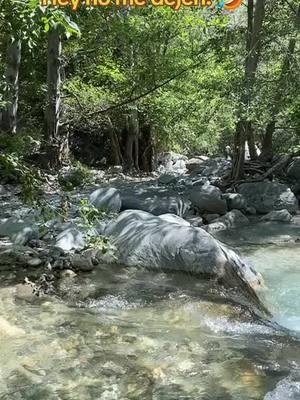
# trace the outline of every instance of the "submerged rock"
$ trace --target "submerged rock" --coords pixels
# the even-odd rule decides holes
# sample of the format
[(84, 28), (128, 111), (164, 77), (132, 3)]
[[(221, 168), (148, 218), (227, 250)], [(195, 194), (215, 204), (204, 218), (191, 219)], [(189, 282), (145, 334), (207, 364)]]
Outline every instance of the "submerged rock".
[(264, 181), (262, 182), (257, 182), (247, 183), (241, 184), (238, 188), (238, 192), (243, 195), (246, 199), (249, 207), (255, 207), (258, 213), (265, 214), (271, 211), (278, 210), (287, 209), (291, 213), (295, 213), (298, 209), (298, 203), (297, 199), (293, 193), (290, 188), (283, 184), (275, 182)]
[(145, 212), (129, 210), (120, 214), (117, 219), (108, 224), (104, 234), (110, 236), (119, 253), (119, 262), (129, 266), (137, 266), (174, 271), (179, 270), (206, 276), (217, 277), (227, 286), (239, 288), (244, 295), (259, 307), (263, 308), (253, 288), (261, 285), (261, 277), (236, 254), (204, 230), (183, 224), (174, 224)]
[(287, 222), (291, 222), (292, 218), (293, 218), (291, 214), (287, 211), (289, 210), (283, 209), (285, 210), (273, 211), (271, 212), (261, 218), (261, 220), (266, 221), (270, 221)]

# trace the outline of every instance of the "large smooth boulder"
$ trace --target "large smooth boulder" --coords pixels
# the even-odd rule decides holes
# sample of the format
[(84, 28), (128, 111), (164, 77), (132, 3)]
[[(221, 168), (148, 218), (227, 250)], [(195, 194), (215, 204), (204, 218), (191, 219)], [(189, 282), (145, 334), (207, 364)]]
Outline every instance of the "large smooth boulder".
[(32, 220), (19, 219), (15, 217), (11, 217), (4, 219), (0, 220), (0, 236), (5, 237), (9, 237), (14, 243), (19, 245), (23, 245), (27, 244), (30, 240), (39, 238), (39, 233), (37, 228), (33, 224)]
[(287, 176), (298, 181), (300, 181), (300, 157), (295, 157), (289, 166), (287, 170)]
[(292, 218), (293, 218), (291, 214), (287, 211), (289, 210), (283, 209), (285, 210), (273, 211), (265, 215), (261, 218), (261, 220), (266, 221), (286, 222), (291, 222)]
[(216, 187), (212, 185), (207, 184), (207, 185), (202, 186), (192, 189), (189, 195), (189, 198), (193, 206), (198, 209), (200, 213), (207, 213), (209, 214), (214, 213), (222, 215), (226, 213), (227, 209), (227, 205), (226, 200), (221, 198), (222, 192)]
[(117, 189), (113, 188), (100, 188), (91, 193), (89, 197), (89, 199), (90, 203), (99, 210), (102, 210), (110, 212), (119, 212), (121, 208), (122, 203), (120, 193)]
[(238, 188), (238, 192), (244, 196), (246, 200), (249, 207), (255, 207), (258, 213), (265, 214), (271, 211), (278, 210), (287, 209), (291, 213), (295, 213), (298, 208), (298, 202), (295, 196), (291, 190), (285, 185), (280, 183), (267, 181), (257, 182), (247, 183), (241, 184)]
[(176, 192), (164, 188), (152, 187), (142, 187), (138, 188), (128, 188), (121, 190), (122, 207), (121, 210), (140, 210), (149, 212), (155, 215), (159, 215), (171, 213), (179, 216), (183, 216), (190, 206), (190, 202), (177, 194)]
[(260, 275), (249, 266), (234, 252), (216, 239), (203, 229), (187, 226), (184, 222), (180, 224), (178, 220), (171, 222), (146, 212), (129, 210), (120, 214), (116, 219), (109, 223), (105, 231), (105, 235), (109, 236), (118, 251), (119, 262), (128, 266), (137, 266), (161, 270), (184, 271), (205, 276), (218, 277), (226, 286), (235, 287), (259, 308), (263, 308), (253, 288), (261, 284)]

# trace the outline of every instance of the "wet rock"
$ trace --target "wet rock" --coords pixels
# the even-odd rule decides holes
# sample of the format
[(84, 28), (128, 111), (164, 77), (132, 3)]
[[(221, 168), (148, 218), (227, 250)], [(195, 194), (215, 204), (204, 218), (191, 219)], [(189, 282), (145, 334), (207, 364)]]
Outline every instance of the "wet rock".
[(278, 210), (287, 209), (291, 213), (295, 213), (298, 209), (298, 203), (297, 199), (293, 193), (290, 188), (285, 185), (280, 183), (267, 181), (259, 182), (247, 183), (241, 184), (238, 188), (238, 192), (244, 196), (246, 200), (249, 207), (255, 207), (258, 213), (265, 214), (271, 211)]
[(129, 210), (122, 213), (115, 220), (108, 224), (105, 234), (109, 236), (118, 251), (118, 261), (128, 266), (135, 266), (173, 271), (178, 270), (219, 277), (231, 287), (237, 286), (241, 288), (241, 292), (258, 304), (260, 303), (251, 286), (259, 286), (261, 277), (249, 266), (245, 264), (237, 254), (215, 239), (203, 229), (177, 224), (174, 230), (174, 224), (145, 212)]
[(22, 335), (26, 334), (25, 333), (25, 331), (13, 325), (4, 318), (5, 317), (0, 316), (0, 338), (3, 337), (14, 337)]
[(205, 185), (198, 188), (192, 189), (189, 195), (189, 198), (192, 203), (192, 205), (198, 209), (200, 213), (216, 213), (222, 215), (226, 213), (227, 209), (227, 205), (225, 200), (221, 198), (222, 192), (217, 187), (210, 185)]
[(63, 250), (63, 251), (78, 250), (82, 249), (85, 245), (85, 241), (83, 235), (77, 228), (73, 227), (72, 227), (63, 231), (57, 236), (55, 246)]
[(262, 217), (261, 220), (266, 221), (274, 221), (283, 222), (288, 223), (286, 222), (291, 222), (293, 217), (292, 216), (288, 211), (289, 210), (283, 209), (285, 210), (273, 211), (271, 212)]
[(300, 380), (293, 380), (293, 378), (289, 377), (288, 377), (279, 382), (276, 387), (273, 391), (268, 393), (264, 398), (264, 400), (299, 400), (300, 398)]
[(241, 210), (245, 210), (247, 207), (247, 202), (243, 195), (242, 195), (238, 193), (226, 193), (222, 195), (222, 198), (226, 200), (228, 210), (230, 211), (234, 209)]
[(230, 229), (239, 227), (244, 226), (249, 224), (249, 221), (247, 217), (239, 210), (232, 210), (221, 217), (216, 219), (213, 223), (209, 224), (208, 228), (208, 232), (212, 232), (226, 229)]
[(2, 219), (0, 222), (0, 236), (9, 237), (14, 243), (19, 245), (23, 245), (27, 244), (30, 240), (39, 238), (39, 234), (37, 228), (33, 226), (32, 221), (28, 220), (28, 221), (16, 218), (17, 217), (11, 217), (6, 219)]
[(89, 195), (89, 199), (90, 203), (96, 207), (97, 209), (106, 211), (111, 212), (119, 212), (122, 204), (121, 199), (120, 193), (117, 189), (113, 188), (100, 188), (91, 193), (90, 197)]

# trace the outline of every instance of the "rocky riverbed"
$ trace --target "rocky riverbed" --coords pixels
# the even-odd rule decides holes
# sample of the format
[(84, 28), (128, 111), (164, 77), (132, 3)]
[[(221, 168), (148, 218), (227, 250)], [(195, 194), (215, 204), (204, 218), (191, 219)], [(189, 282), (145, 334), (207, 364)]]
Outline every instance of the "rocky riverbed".
[[(297, 311), (291, 313), (298, 288), (291, 283), (298, 280), (300, 226), (296, 185), (278, 180), (240, 185), (235, 191), (221, 191), (218, 178), (229, 163), (225, 160), (196, 160), (178, 164), (180, 168), (162, 167), (159, 175), (128, 177), (118, 168), (108, 173), (93, 171), (93, 184), (64, 192), (54, 177), (49, 176), (42, 199), (35, 207), (24, 205), (20, 199), (20, 187), (6, 184), (1, 186), (0, 257), (1, 306), (0, 335), (4, 338), (2, 354), (8, 365), (1, 372), (0, 392), (3, 398), (88, 399), (213, 399), (277, 399), (283, 389), (296, 399), (298, 394), (298, 374), (300, 354), (296, 351), (299, 336), (291, 331), (300, 329)], [(247, 265), (245, 281), (252, 288), (250, 276), (263, 276), (264, 283), (257, 293), (261, 301), (274, 317), (271, 321), (252, 313), (254, 304), (252, 297), (243, 298), (240, 284), (232, 280), (232, 285), (206, 279), (212, 275), (217, 277), (230, 258), (231, 248), (244, 260), (234, 272), (235, 276), (242, 276), (237, 271)], [(142, 257), (145, 247), (135, 227), (130, 241), (138, 240), (141, 251), (131, 258), (133, 251), (121, 247), (111, 228), (131, 209), (150, 223), (155, 232), (167, 231), (159, 240), (147, 236), (148, 256)], [(209, 245), (198, 238), (189, 249), (188, 243), (175, 247), (178, 242), (194, 232), (198, 235), (225, 249), (225, 263), (218, 261), (219, 273), (203, 273), (215, 253), (208, 251)], [(191, 267), (200, 253), (209, 254), (209, 258), (200, 257), (197, 262), (201, 268), (194, 277), (171, 269), (191, 272)], [(155, 265), (148, 265), (150, 250), (156, 255), (149, 264), (158, 261), (156, 273), (148, 270)], [(181, 230), (182, 234), (175, 239), (167, 234)], [(276, 300), (277, 293), (282, 293), (281, 301)], [(71, 171), (64, 171), (66, 180)], [(163, 272), (167, 264), (169, 272)]]

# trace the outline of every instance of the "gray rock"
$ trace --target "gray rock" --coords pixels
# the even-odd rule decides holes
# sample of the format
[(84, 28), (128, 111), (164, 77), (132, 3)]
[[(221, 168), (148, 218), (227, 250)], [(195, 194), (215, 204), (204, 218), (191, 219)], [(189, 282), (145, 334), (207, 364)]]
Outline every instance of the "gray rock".
[(291, 213), (295, 213), (298, 208), (298, 203), (297, 199), (290, 189), (285, 185), (280, 183), (267, 181), (259, 182), (247, 183), (241, 184), (238, 188), (238, 192), (243, 195), (246, 199), (249, 207), (255, 207), (258, 213), (265, 214), (271, 211), (277, 210), (286, 209)]
[(295, 157), (292, 162), (289, 166), (287, 172), (288, 177), (293, 178), (291, 179), (295, 179), (299, 181), (300, 181), (300, 157)]
[(71, 263), (72, 267), (76, 269), (76, 270), (80, 270), (85, 272), (92, 271), (95, 267), (92, 261), (92, 258), (85, 255), (78, 254), (74, 254), (71, 259)]
[(227, 204), (227, 207), (229, 211), (234, 209), (241, 210), (245, 210), (247, 207), (247, 202), (243, 195), (242, 195), (238, 193), (226, 193), (222, 195), (222, 198), (226, 200)]
[(225, 214), (227, 210), (227, 205), (225, 200), (221, 198), (222, 192), (217, 187), (210, 185), (206, 185), (193, 189), (190, 193), (189, 198), (194, 206), (202, 213), (210, 213)]
[(185, 219), (191, 226), (196, 227), (200, 227), (204, 225), (204, 223), (202, 217), (198, 216), (187, 216), (189, 217), (185, 217)]
[(31, 220), (26, 221), (26, 220), (19, 219), (15, 217), (11, 217), (6, 219), (2, 219), (0, 222), (0, 236), (8, 237), (16, 244), (20, 245), (24, 245), (33, 239), (39, 239), (39, 235), (38, 230), (33, 224)]
[(284, 209), (284, 210), (273, 211), (265, 215), (260, 220), (269, 221), (287, 222), (291, 222), (292, 218), (293, 218), (291, 214), (287, 211), (289, 210)]
[(204, 213), (203, 218), (205, 221), (205, 222), (209, 224), (220, 217), (220, 215), (218, 214), (205, 214)]
[(208, 225), (208, 232), (212, 232), (226, 229), (230, 229), (240, 227), (249, 224), (249, 221), (247, 217), (239, 210), (232, 210), (221, 217), (215, 220), (212, 224)]
[(117, 189), (113, 188), (100, 188), (92, 192), (92, 193), (89, 198), (90, 203), (94, 205), (97, 209), (112, 212), (119, 212), (122, 204), (121, 199), (120, 193)]
[(122, 210), (140, 210), (149, 212), (155, 215), (159, 215), (171, 213), (179, 216), (183, 216), (190, 206), (190, 202), (184, 198), (180, 196), (174, 191), (168, 190), (164, 188), (152, 187), (142, 187), (138, 188), (132, 188), (121, 190), (122, 206)]
[(170, 223), (148, 213), (140, 211), (129, 210), (120, 214), (117, 219), (111, 222), (104, 233), (111, 237), (112, 243), (117, 247), (120, 263), (130, 266), (136, 266), (175, 271), (178, 270), (195, 273), (201, 275), (207, 275), (221, 278), (225, 285), (232, 287), (239, 287), (244, 296), (262, 310), (263, 308), (253, 289), (255, 285), (260, 285), (260, 276), (252, 268), (245, 264), (239, 256), (220, 242), (215, 239), (203, 229), (189, 226)]
[(81, 250), (85, 245), (85, 241), (83, 235), (77, 228), (73, 227), (67, 229), (62, 232), (57, 236), (55, 246), (63, 250), (64, 251), (77, 250)]
[(189, 159), (186, 163), (186, 167), (189, 172), (197, 173), (201, 173), (205, 167), (203, 165), (204, 161), (205, 161), (209, 158), (205, 156), (201, 157), (200, 155), (200, 157), (196, 157)]
[(163, 214), (158, 217), (164, 221), (171, 223), (187, 226), (190, 226), (190, 223), (184, 219), (176, 215), (172, 214)]
[(175, 183), (177, 179), (175, 175), (169, 174), (164, 174), (160, 176), (158, 180), (159, 183), (162, 184), (169, 185), (167, 184)]
[(245, 211), (247, 213), (245, 214), (252, 215), (256, 215), (257, 213), (256, 209), (254, 208), (256, 207), (247, 207)]
[(279, 382), (276, 387), (272, 392), (267, 393), (267, 394), (264, 398), (264, 400), (299, 400), (300, 398), (300, 383), (299, 376), (297, 380), (292, 377), (287, 377)]

